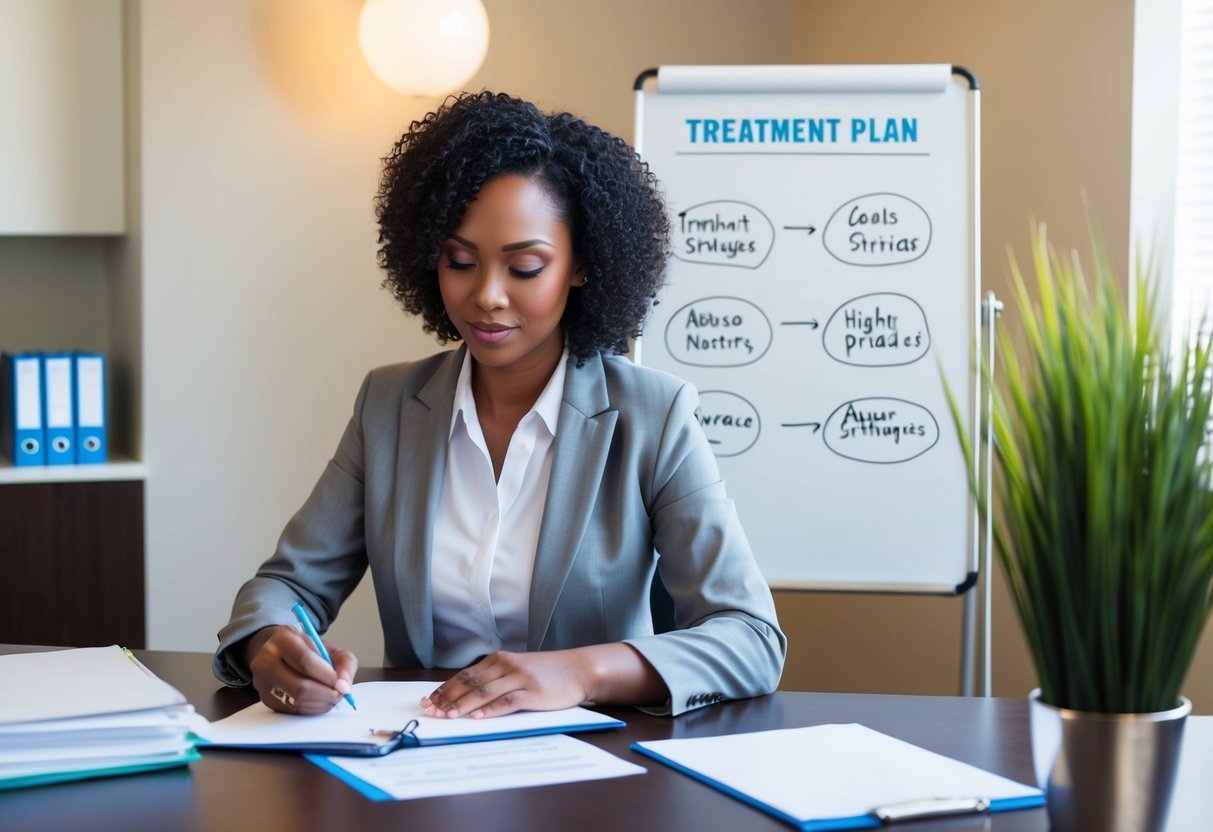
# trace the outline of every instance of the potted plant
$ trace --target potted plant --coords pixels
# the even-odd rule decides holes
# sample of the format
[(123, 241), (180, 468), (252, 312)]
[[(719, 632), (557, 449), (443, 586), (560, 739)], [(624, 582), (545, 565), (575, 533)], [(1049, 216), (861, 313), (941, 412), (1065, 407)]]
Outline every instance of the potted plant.
[[(1179, 692), (1213, 602), (1213, 506), (1207, 438), (1213, 391), (1210, 379), (1213, 338), (1204, 322), (1169, 343), (1156, 306), (1156, 284), (1147, 268), (1138, 263), (1133, 304), (1127, 304), (1096, 233), (1091, 234), (1090, 271), (1085, 271), (1076, 252), (1066, 257), (1048, 245), (1042, 224), (1032, 234), (1035, 299), (1012, 253), (1011, 268), (1017, 312), (999, 334), (1001, 374), (992, 384), (993, 483), (998, 506), (993, 521), (994, 541), (1040, 682), (1032, 703), (1034, 754), (1055, 830), (1161, 829), (1166, 816), (1189, 702)], [(952, 411), (971, 473), (974, 448), (953, 398)], [(983, 476), (972, 476), (971, 486), (984, 513)]]

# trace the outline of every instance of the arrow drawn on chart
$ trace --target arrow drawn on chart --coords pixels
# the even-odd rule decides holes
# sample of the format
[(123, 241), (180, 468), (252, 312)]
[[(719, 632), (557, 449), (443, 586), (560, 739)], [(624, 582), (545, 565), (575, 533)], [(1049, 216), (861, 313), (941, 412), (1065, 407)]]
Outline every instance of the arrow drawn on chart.
[(811, 225), (803, 226), (798, 226), (786, 225), (782, 227), (785, 230), (797, 230), (806, 231), (808, 235), (812, 235), (816, 230), (815, 226)]
[(817, 319), (812, 319), (804, 321), (784, 321), (780, 322), (780, 326), (807, 326), (815, 330), (819, 325)]
[(781, 423), (781, 427), (811, 427), (813, 434), (819, 431), (821, 427), (821, 423), (815, 422), (805, 422), (801, 423)]

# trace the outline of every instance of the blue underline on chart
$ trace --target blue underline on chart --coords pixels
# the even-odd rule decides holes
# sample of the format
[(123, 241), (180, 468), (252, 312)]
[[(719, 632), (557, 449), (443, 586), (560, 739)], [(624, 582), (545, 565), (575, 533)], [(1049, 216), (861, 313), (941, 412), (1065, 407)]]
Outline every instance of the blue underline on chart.
[(803, 151), (676, 151), (674, 155), (707, 155), (711, 156), (722, 155), (751, 156), (887, 156), (927, 157), (932, 155), (928, 152), (825, 152)]

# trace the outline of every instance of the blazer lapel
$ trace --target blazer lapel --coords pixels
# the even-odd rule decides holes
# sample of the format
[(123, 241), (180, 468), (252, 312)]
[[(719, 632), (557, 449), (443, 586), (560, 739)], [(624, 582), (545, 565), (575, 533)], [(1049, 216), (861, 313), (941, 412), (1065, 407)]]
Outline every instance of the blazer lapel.
[(399, 447), (395, 474), (397, 490), (395, 552), (396, 584), (406, 631), (418, 662), (425, 667), (432, 666), (434, 649), (432, 598), (430, 574), (434, 523), (440, 500), (447, 454), (454, 393), (466, 346), (449, 353), (432, 376), (413, 397), (406, 397), (401, 406), (399, 429)]
[(618, 414), (610, 406), (601, 356), (595, 356), (579, 367), (571, 359), (567, 370), (564, 395), (553, 447), (554, 453), (545, 506), (535, 557), (529, 603), (528, 650), (539, 650), (546, 633), (558, 598), (574, 561), (594, 506)]

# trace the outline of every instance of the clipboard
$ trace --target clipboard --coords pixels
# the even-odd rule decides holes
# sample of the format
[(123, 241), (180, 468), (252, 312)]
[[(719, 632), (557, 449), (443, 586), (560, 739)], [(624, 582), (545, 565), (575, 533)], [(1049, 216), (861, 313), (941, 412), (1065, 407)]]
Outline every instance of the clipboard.
[(940, 815), (1006, 811), (1044, 806), (1043, 791), (919, 747), (858, 724), (833, 724), (723, 736), (636, 742), (631, 748), (805, 832), (873, 828), (888, 823)]

